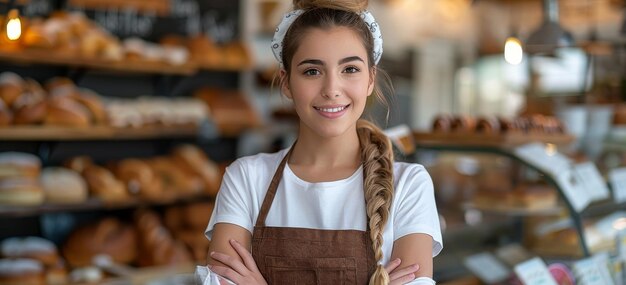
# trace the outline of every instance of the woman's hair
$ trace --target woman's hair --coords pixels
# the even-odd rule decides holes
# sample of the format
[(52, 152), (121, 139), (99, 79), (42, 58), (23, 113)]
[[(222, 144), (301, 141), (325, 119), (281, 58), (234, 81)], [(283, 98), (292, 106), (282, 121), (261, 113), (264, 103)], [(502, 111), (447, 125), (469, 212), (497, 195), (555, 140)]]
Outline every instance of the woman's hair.
[[(383, 232), (389, 216), (390, 208), (393, 197), (393, 152), (391, 143), (389, 139), (383, 132), (370, 122), (365, 120), (359, 120), (357, 123), (357, 128), (361, 149), (361, 157), (363, 162), (365, 199), (366, 199), (366, 211), (369, 219), (368, 223), (372, 245), (377, 262), (381, 262), (382, 256)], [(383, 266), (379, 264), (376, 269), (370, 280), (370, 285), (389, 284), (389, 277)]]
[[(390, 208), (393, 197), (393, 153), (391, 143), (384, 133), (373, 124), (364, 120), (359, 120), (357, 124), (357, 130), (360, 143), (364, 174), (364, 187), (368, 220), (368, 225), (372, 246), (377, 264), (382, 260), (383, 232), (389, 216)], [(291, 69), (291, 61), (307, 30), (314, 28), (325, 29), (336, 27), (347, 27), (353, 31), (359, 36), (368, 56), (370, 76), (374, 77), (383, 71), (377, 69), (373, 54), (374, 40), (368, 26), (359, 14), (366, 9), (368, 4), (368, 0), (294, 0), (294, 8), (306, 11), (298, 17), (289, 28), (282, 43), (282, 61), (287, 75), (280, 80), (288, 80)], [(385, 285), (389, 283), (389, 276), (382, 265), (378, 264), (375, 272), (370, 279), (370, 285)], [(378, 99), (388, 106), (383, 94), (375, 82), (374, 93)], [(286, 82), (280, 82), (281, 86)]]

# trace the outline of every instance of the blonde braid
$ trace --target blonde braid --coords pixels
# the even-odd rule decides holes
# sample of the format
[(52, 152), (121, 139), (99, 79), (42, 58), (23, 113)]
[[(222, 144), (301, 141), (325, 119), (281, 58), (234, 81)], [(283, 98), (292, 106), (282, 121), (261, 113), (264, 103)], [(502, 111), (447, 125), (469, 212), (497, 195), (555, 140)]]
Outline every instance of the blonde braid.
[(363, 163), (364, 173), (364, 187), (366, 203), (366, 210), (369, 221), (370, 235), (377, 265), (376, 270), (370, 279), (369, 285), (385, 285), (389, 283), (389, 276), (381, 263), (382, 258), (383, 232), (389, 216), (390, 208), (393, 198), (393, 155), (391, 142), (376, 126), (369, 122), (364, 120), (359, 120), (357, 127), (361, 149), (361, 155)]

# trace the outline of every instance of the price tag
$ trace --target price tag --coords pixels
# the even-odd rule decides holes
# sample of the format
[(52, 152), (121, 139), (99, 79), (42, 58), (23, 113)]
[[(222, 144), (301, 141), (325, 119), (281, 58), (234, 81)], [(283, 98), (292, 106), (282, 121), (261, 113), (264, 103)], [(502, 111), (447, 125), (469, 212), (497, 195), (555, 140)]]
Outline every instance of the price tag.
[(554, 145), (538, 143), (531, 143), (516, 148), (514, 152), (518, 157), (541, 170), (553, 175), (556, 175), (571, 167), (572, 163), (570, 159), (564, 155), (559, 153)]
[(550, 273), (546, 265), (541, 258), (537, 257), (516, 265), (514, 269), (516, 274), (525, 285), (558, 285)]
[(613, 192), (613, 196), (616, 203), (626, 202), (626, 168), (619, 168), (609, 171), (609, 179)]
[(573, 264), (573, 271), (578, 284), (581, 285), (614, 285), (614, 284), (607, 267), (608, 261), (604, 255), (600, 255), (578, 261)]
[(585, 191), (588, 193), (589, 198), (593, 201), (608, 199), (610, 196), (610, 192), (606, 183), (604, 179), (601, 175), (596, 166), (593, 162), (587, 162), (585, 163), (577, 164), (574, 168), (574, 170), (584, 186)]
[(466, 257), (464, 261), (464, 265), (475, 275), (483, 282), (487, 284), (491, 284), (501, 282), (505, 280), (509, 277), (511, 273), (509, 269), (493, 255), (491, 253), (485, 252)]
[(592, 200), (589, 194), (586, 190), (585, 185), (580, 177), (576, 171), (572, 170), (567, 170), (556, 175), (556, 181), (560, 188), (563, 192), (566, 198), (572, 206), (576, 212), (580, 212), (584, 209), (590, 204)]

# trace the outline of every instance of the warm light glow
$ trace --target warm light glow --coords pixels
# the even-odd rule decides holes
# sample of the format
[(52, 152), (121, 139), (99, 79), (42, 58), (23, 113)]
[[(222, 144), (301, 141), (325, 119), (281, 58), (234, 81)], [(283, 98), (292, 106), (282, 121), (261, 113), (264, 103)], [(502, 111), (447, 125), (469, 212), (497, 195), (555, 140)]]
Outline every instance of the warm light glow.
[(615, 220), (613, 224), (613, 228), (618, 231), (622, 231), (620, 230), (626, 229), (626, 218), (618, 218), (620, 219)]
[(557, 152), (557, 148), (555, 144), (547, 143), (546, 146), (546, 153), (548, 156), (552, 156), (556, 154)]
[(21, 35), (22, 31), (21, 22), (19, 18), (19, 13), (15, 9), (10, 11), (8, 15), (8, 19), (6, 27), (7, 35), (8, 39), (14, 41), (19, 39)]
[(521, 63), (523, 58), (523, 49), (520, 40), (514, 37), (509, 37), (506, 41), (504, 51), (504, 55), (505, 59), (509, 64), (516, 65)]

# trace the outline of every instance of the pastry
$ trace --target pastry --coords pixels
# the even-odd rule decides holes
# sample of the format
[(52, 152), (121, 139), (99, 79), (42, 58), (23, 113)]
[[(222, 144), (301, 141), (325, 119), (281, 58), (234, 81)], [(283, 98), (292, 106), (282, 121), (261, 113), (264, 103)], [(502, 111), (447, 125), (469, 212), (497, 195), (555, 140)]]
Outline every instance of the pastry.
[(40, 262), (30, 259), (0, 259), (0, 284), (5, 285), (45, 285), (46, 283), (44, 267)]
[(148, 163), (152, 168), (156, 175), (161, 178), (165, 192), (173, 191), (178, 196), (187, 196), (200, 193), (204, 189), (203, 181), (198, 176), (186, 172), (178, 167), (177, 166), (172, 159), (165, 157), (152, 158)]
[(48, 105), (46, 101), (40, 101), (40, 102), (23, 106), (17, 109), (15, 115), (14, 120), (14, 124), (19, 125), (40, 124), (45, 120), (48, 108)]
[(455, 132), (462, 132), (464, 133), (471, 132), (475, 131), (476, 125), (476, 119), (470, 116), (464, 115), (460, 115), (455, 117), (452, 121), (451, 126), (451, 130)]
[(68, 273), (65, 264), (61, 259), (57, 264), (52, 266), (48, 266), (46, 270), (46, 285), (63, 285), (68, 284)]
[(83, 174), (84, 170), (88, 167), (94, 165), (93, 161), (92, 160), (89, 156), (78, 156), (69, 159), (64, 162), (63, 165), (65, 167), (73, 170), (80, 174)]
[(13, 114), (9, 108), (5, 105), (4, 101), (0, 100), (0, 127), (5, 126), (7, 126), (11, 124), (13, 120)]
[(87, 108), (90, 112), (92, 117), (95, 124), (104, 124), (106, 121), (106, 113), (105, 108), (99, 96), (95, 92), (88, 90), (84, 89), (80, 91), (79, 96), (76, 97), (75, 100), (80, 103)]
[(497, 118), (493, 117), (482, 117), (478, 119), (476, 127), (476, 133), (491, 134), (497, 134), (501, 133), (501, 129), (500, 122)]
[(433, 132), (449, 132), (453, 129), (451, 129), (453, 119), (451, 116), (442, 114), (437, 116), (436, 116), (434, 120), (433, 119), (433, 124), (432, 128)]
[(24, 258), (36, 260), (47, 266), (55, 266), (60, 260), (57, 248), (51, 241), (39, 237), (31, 236), (29, 237), (14, 237), (3, 240), (0, 246), (1, 255), (5, 258)]
[(49, 167), (44, 169), (43, 169), (40, 181), (45, 193), (46, 199), (47, 202), (57, 204), (77, 204), (86, 201), (88, 197), (88, 191), (86, 181), (75, 171), (70, 169), (59, 167)]
[(43, 204), (45, 196), (43, 190), (37, 180), (24, 178), (11, 178), (9, 179), (0, 179), (0, 204), (22, 206), (33, 206)]
[(0, 180), (8, 178), (30, 178), (35, 179), (39, 177), (41, 166), (41, 160), (36, 156), (28, 153), (14, 152), (4, 152), (0, 154)]

